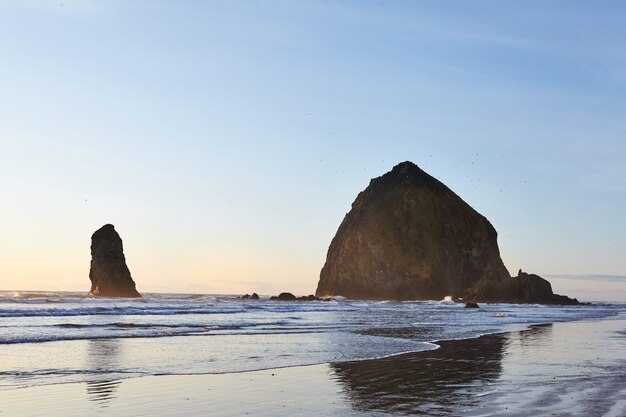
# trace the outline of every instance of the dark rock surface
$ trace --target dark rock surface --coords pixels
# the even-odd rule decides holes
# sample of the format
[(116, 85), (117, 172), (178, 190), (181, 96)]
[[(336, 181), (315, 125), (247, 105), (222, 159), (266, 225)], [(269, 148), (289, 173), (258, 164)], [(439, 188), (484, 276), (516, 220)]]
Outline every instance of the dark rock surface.
[(473, 209), (447, 187), (411, 162), (404, 162), (394, 167), (392, 171), (372, 180), (367, 188), (359, 194), (331, 243), (316, 292), (316, 296), (339, 295), (351, 298), (390, 299), (442, 299), (446, 296), (463, 297), (480, 279), (499, 280), (510, 276), (499, 256), (496, 231), (487, 219)]
[(550, 283), (546, 280), (538, 275), (525, 273), (520, 269), (517, 277), (510, 277), (498, 282), (491, 282), (483, 281), (473, 289), (467, 298), (487, 302), (531, 303), (556, 304), (569, 304), (573, 305), (580, 304), (577, 300), (562, 295), (554, 294)]
[(381, 177), (372, 179), (368, 187), (359, 194), (341, 224), (329, 247), (325, 264), (321, 271), (316, 296), (321, 297), (338, 295), (353, 299), (440, 300), (446, 296), (474, 301), (535, 302), (569, 302), (567, 296), (562, 299), (549, 296), (551, 289), (548, 282), (536, 276), (512, 278), (501, 260), (497, 240), (497, 233), (491, 223), (442, 183), (410, 162), (403, 162)]
[(309, 301), (322, 300), (319, 298), (312, 294), (307, 296), (303, 296), (297, 297), (291, 293), (286, 292), (282, 292), (284, 293), (281, 293), (277, 296), (273, 296), (269, 299), (271, 300), (288, 301)]
[(469, 303), (466, 303), (464, 308), (472, 308), (476, 309), (480, 307), (479, 306), (477, 303), (471, 302), (467, 302)]
[(277, 296), (273, 296), (269, 299), (271, 300), (290, 301), (294, 301), (296, 300), (296, 296), (291, 293), (287, 292), (282, 292)]
[(257, 300), (259, 299), (259, 295), (256, 293), (251, 294), (253, 295), (247, 294), (246, 294), (238, 298), (244, 299), (248, 299)]
[(90, 294), (98, 296), (119, 297), (141, 297), (135, 287), (135, 283), (126, 264), (123, 248), (122, 240), (111, 224), (107, 224), (92, 234), (91, 253), (92, 257), (89, 275), (91, 282), (91, 287)]
[(312, 294), (311, 294), (307, 296), (305, 296), (297, 297), (297, 300), (302, 301), (313, 301), (320, 300), (320, 298)]

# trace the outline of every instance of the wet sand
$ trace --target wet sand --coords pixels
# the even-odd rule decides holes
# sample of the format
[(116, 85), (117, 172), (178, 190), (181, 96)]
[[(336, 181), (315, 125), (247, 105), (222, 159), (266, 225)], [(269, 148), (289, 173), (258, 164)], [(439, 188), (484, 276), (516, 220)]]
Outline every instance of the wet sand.
[(62, 384), (4, 390), (0, 391), (0, 416), (244, 416), (374, 416), (397, 415), (450, 416), (626, 416), (626, 314), (609, 319), (536, 326), (525, 331), (486, 336), (475, 339), (441, 342), (438, 350), (406, 354), (383, 359), (226, 374), (178, 376), (154, 376), (87, 383)]

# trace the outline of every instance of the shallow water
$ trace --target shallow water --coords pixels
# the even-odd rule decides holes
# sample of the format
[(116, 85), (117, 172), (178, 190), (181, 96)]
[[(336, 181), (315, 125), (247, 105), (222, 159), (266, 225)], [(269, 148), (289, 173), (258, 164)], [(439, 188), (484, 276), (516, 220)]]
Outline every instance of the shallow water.
[(322, 363), (352, 361), (437, 348), (432, 342), (440, 340), (475, 338), (479, 335), (523, 328), (530, 324), (606, 317), (624, 309), (624, 305), (602, 304), (591, 306), (561, 306), (485, 304), (479, 310), (464, 309), (463, 305), (446, 301), (434, 302), (375, 302), (338, 299), (327, 302), (281, 302), (268, 300), (242, 300), (232, 296), (164, 294), (147, 294), (141, 299), (97, 299), (77, 293), (0, 292), (0, 389), (65, 382), (98, 381), (147, 375), (223, 373)]
[(196, 416), (236, 417), (247, 415), (274, 417), (305, 416), (387, 417), (400, 415), (413, 416), (506, 416), (513, 417), (548, 416), (625, 417), (626, 410), (626, 316), (621, 314), (610, 318), (534, 326), (524, 330), (485, 336), (478, 338), (440, 342), (440, 349), (397, 355), (380, 359), (222, 374), (153, 376), (138, 378), (37, 386), (0, 390), (0, 413), (16, 417), (101, 415), (110, 417), (129, 416)]

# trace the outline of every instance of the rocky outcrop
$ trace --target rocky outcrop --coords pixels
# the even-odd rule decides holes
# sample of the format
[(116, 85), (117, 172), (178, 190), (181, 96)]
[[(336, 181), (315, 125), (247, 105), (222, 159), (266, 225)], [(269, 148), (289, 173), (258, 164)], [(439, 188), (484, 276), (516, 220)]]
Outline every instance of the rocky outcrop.
[(489, 221), (466, 203), (446, 186), (409, 161), (396, 165), (389, 173), (372, 180), (367, 188), (359, 194), (331, 242), (315, 295), (319, 297), (338, 295), (358, 299), (395, 299), (399, 300), (442, 299), (447, 296), (478, 301), (537, 302), (535, 297), (547, 300), (557, 299), (543, 296), (547, 291), (542, 282), (534, 278), (512, 279), (500, 257), (496, 231)]
[(321, 299), (312, 294), (309, 294), (311, 295), (298, 297), (297, 296), (297, 300), (302, 301), (317, 301)]
[(294, 301), (296, 300), (296, 296), (291, 293), (287, 292), (283, 292), (278, 295), (279, 296), (274, 296), (270, 297), (270, 300), (289, 301)]
[(510, 276), (499, 256), (496, 231), (487, 219), (473, 209), (447, 187), (411, 162), (404, 162), (394, 167), (392, 171), (372, 180), (367, 188), (359, 194), (331, 243), (316, 292), (316, 296), (339, 295), (351, 298), (390, 299), (442, 299), (446, 296), (461, 298), (482, 279), (497, 281)]
[(258, 294), (256, 292), (251, 295), (250, 294), (246, 294), (238, 298), (245, 299), (258, 300), (260, 298)]
[(482, 281), (470, 292), (466, 298), (488, 302), (529, 303), (556, 304), (569, 304), (574, 305), (579, 303), (576, 299), (572, 299), (566, 296), (554, 294), (550, 283), (546, 280), (538, 275), (525, 273), (520, 268), (517, 277), (510, 277), (498, 282)]
[(303, 296), (297, 297), (291, 293), (287, 292), (283, 292), (278, 295), (279, 296), (274, 296), (270, 297), (270, 300), (287, 301), (311, 301), (322, 300), (319, 298), (312, 294), (307, 296)]
[(136, 288), (125, 260), (122, 241), (119, 235), (111, 224), (107, 224), (92, 234), (91, 253), (92, 257), (89, 275), (91, 282), (91, 287), (90, 294), (98, 296), (117, 297), (141, 297)]

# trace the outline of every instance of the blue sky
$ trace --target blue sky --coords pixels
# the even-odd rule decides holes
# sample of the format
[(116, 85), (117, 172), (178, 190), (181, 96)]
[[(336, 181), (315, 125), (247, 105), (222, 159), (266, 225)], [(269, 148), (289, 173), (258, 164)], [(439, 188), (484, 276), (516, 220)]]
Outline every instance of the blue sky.
[(626, 16), (624, 2), (336, 2), (64, 1), (0, 1), (0, 186), (2, 190), (0, 229), (0, 289), (87, 289), (90, 234), (104, 223), (114, 223), (124, 240), (128, 263), (140, 290), (218, 292), (313, 292), (331, 239), (358, 192), (397, 163), (409, 159), (443, 182), (491, 221), (499, 232), (500, 250), (510, 273), (522, 269), (541, 274), (626, 275)]

